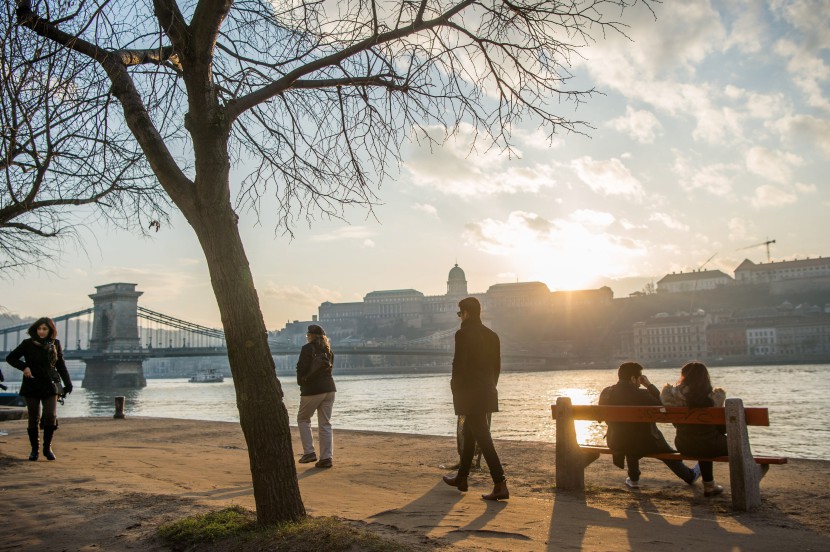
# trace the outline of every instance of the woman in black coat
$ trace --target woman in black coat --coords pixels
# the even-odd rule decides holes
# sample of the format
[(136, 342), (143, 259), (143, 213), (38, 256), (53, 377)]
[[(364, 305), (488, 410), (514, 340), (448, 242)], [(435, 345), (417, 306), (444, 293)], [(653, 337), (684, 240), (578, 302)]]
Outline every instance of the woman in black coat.
[[(332, 375), (333, 362), (334, 356), (323, 328), (316, 324), (308, 325), (307, 339), (308, 343), (302, 347), (297, 365), (297, 382), (300, 387), (300, 402), (297, 418), (298, 427), (304, 452), (299, 462), (304, 463), (316, 462), (315, 468), (331, 468), (333, 464), (333, 433), (330, 420), (336, 393), (336, 388)], [(320, 457), (319, 462), (314, 447), (311, 425), (311, 418), (316, 412), (318, 424), (318, 436), (320, 443)]]
[(27, 332), (30, 337), (26, 339), (5, 358), (8, 363), (23, 372), (23, 380), (18, 394), (25, 397), (28, 411), (28, 434), (31, 446), (29, 460), (36, 461), (39, 456), (39, 436), (38, 423), (43, 430), (43, 454), (49, 460), (57, 459), (51, 449), (54, 431), (58, 428), (57, 411), (58, 396), (57, 383), (63, 381), (63, 394), (71, 393), (73, 387), (64, 361), (62, 349), (57, 337), (57, 331), (54, 323), (50, 318), (42, 317), (29, 327)]

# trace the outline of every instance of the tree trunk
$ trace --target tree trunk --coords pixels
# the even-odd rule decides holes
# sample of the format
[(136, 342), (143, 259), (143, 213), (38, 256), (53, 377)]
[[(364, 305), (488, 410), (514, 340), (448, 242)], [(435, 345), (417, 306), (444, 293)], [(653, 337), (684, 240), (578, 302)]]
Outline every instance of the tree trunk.
[(285, 521), (295, 521), (306, 515), (299, 489), (289, 426), (288, 412), (282, 399), (283, 394), (267, 341), (267, 333), (249, 265), (237, 227), (237, 217), (228, 201), (197, 202), (196, 213), (185, 213), (203, 248), (225, 333), (241, 425), (248, 448), (258, 523), (262, 525)]

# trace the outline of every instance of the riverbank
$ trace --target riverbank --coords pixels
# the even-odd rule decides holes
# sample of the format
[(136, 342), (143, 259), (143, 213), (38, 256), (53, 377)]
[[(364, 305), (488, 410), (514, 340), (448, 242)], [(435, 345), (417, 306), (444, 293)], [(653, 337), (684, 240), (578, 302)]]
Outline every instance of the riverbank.
[[(786, 466), (773, 466), (762, 484), (763, 508), (752, 514), (732, 513), (726, 466), (716, 466), (716, 477), (727, 485), (727, 493), (714, 499), (703, 498), (701, 486), (693, 489), (678, 482), (660, 462), (643, 460), (643, 490), (634, 493), (623, 486), (624, 473), (603, 458), (591, 465), (586, 473), (587, 493), (555, 492), (554, 444), (498, 440), (497, 445), (508, 473), (511, 500), (489, 504), (478, 497), (491, 488), (486, 473), (474, 473), (469, 492), (462, 495), (439, 480), (456, 459), (454, 438), (355, 431), (336, 431), (334, 469), (324, 470), (297, 464), (298, 475), (306, 507), (313, 516), (334, 516), (359, 523), (423, 549), (520, 551), (574, 549), (620, 551), (673, 549), (682, 550), (779, 550), (783, 543), (795, 550), (830, 550), (830, 466), (829, 462), (794, 459)], [(29, 462), (24, 420), (0, 423), (7, 436), (0, 436), (0, 496), (3, 503), (5, 531), (0, 548), (28, 551), (55, 550), (165, 550), (153, 536), (158, 524), (191, 514), (234, 504), (254, 508), (247, 454), (240, 427), (235, 423), (128, 417), (125, 421), (108, 418), (63, 418), (55, 440), (56, 462)], [(294, 427), (294, 451), (301, 450)]]

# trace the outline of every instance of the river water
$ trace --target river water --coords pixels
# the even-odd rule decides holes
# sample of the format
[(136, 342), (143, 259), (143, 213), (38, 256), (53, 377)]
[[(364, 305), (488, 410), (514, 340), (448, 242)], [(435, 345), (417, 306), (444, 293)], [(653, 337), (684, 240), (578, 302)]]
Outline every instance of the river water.
[[(740, 397), (746, 406), (767, 406), (770, 411), (770, 427), (749, 428), (753, 453), (830, 460), (830, 418), (826, 404), (830, 391), (830, 365), (792, 365), (787, 366), (719, 367), (710, 369), (714, 385), (726, 389), (728, 397)], [(335, 377), (338, 390), (332, 420), (335, 428), (449, 436), (455, 434), (455, 418), (453, 413), (448, 374), (395, 375), (352, 375)], [(559, 396), (570, 396), (575, 404), (595, 404), (602, 388), (616, 381), (616, 372), (607, 370), (575, 370), (571, 371), (503, 373), (499, 383), (500, 412), (493, 416), (492, 429), (494, 438), (554, 442), (555, 428), (549, 407)], [(181, 379), (150, 379), (145, 389), (103, 393), (78, 387), (59, 410), (60, 417), (111, 416), (114, 410), (114, 395), (126, 395), (126, 415), (226, 421), (238, 421), (233, 384), (229, 377), (222, 383), (196, 384)], [(299, 389), (291, 377), (284, 375), (281, 379), (292, 424), (299, 402)], [(584, 421), (578, 429), (578, 439), (583, 443), (602, 444), (603, 426)], [(680, 369), (655, 369), (644, 372), (657, 386), (676, 381)], [(673, 440), (673, 427), (661, 423), (661, 429), (671, 444)]]

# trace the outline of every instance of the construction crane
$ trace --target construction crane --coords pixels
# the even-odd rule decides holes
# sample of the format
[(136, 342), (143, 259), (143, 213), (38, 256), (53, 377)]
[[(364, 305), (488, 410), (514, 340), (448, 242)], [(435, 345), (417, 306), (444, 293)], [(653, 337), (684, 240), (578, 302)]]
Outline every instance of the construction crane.
[(768, 261), (771, 262), (770, 247), (771, 244), (775, 244), (777, 240), (771, 240), (767, 239), (766, 241), (756, 244), (741, 248), (740, 248), (735, 251), (740, 251), (753, 248), (762, 246), (766, 246), (766, 250)]

